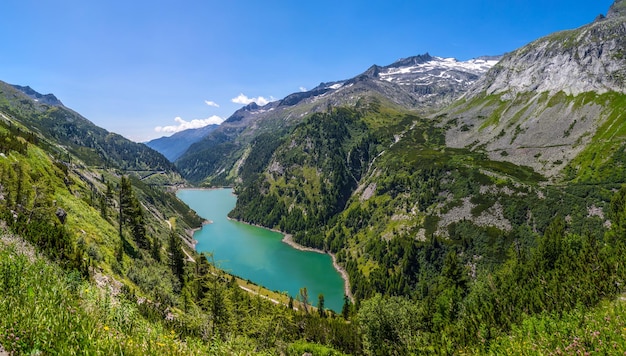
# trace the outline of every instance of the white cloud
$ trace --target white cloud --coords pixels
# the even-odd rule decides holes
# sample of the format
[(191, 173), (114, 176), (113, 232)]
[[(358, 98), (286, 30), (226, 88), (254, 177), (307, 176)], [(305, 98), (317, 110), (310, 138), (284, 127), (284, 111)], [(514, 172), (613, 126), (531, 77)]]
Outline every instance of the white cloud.
[(235, 98), (231, 99), (232, 103), (247, 105), (253, 102), (260, 106), (263, 106), (276, 99), (270, 96), (269, 100), (261, 96), (254, 98), (255, 97), (250, 98), (245, 95), (242, 92), (240, 95)]
[(176, 117), (174, 120), (179, 124), (177, 125), (163, 126), (157, 126), (154, 130), (161, 133), (174, 133), (188, 129), (196, 128), (200, 128), (212, 124), (220, 124), (225, 120), (218, 116), (214, 115), (206, 119), (196, 119), (189, 121), (184, 120), (180, 117)]
[(208, 106), (215, 107), (219, 108), (219, 106), (216, 102), (208, 100), (205, 100), (205, 102)]
[(300, 86), (299, 89), (301, 92), (306, 92), (308, 91), (307, 88), (306, 88), (302, 86)]

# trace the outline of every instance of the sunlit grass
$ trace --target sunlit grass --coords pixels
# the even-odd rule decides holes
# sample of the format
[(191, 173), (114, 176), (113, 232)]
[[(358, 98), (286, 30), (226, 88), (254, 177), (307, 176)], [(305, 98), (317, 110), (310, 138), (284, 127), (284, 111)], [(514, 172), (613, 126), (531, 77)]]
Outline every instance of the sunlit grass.
[(191, 340), (181, 340), (175, 330), (168, 330), (160, 323), (149, 323), (142, 318), (137, 309), (136, 304), (121, 297), (112, 298), (110, 294), (82, 279), (77, 273), (65, 271), (30, 251), (30, 257), (11, 244), (7, 246), (0, 242), (0, 328), (0, 344), (9, 352), (17, 354), (57, 354), (61, 355), (90, 354), (111, 355), (115, 354), (134, 355), (159, 354), (205, 354), (211, 345)]
[(594, 308), (588, 309), (580, 307), (570, 312), (560, 315), (556, 313), (539, 315), (527, 318), (519, 325), (514, 325), (512, 330), (508, 335), (497, 338), (482, 349), (466, 350), (471, 354), (512, 355), (612, 355), (623, 354), (626, 350), (626, 302), (620, 298), (613, 301), (607, 301)]

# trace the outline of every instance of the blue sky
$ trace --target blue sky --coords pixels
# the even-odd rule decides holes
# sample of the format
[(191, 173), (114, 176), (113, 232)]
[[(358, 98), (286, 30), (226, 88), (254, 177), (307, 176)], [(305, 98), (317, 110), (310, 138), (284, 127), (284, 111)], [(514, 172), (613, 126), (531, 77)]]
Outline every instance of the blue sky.
[(613, 0), (553, 0), (469, 1), (465, 0), (421, 1), (318, 0), (314, 1), (192, 0), (115, 0), (101, 1), (79, 0), (2, 0), (0, 7), (0, 80), (14, 84), (27, 85), (44, 94), (53, 93), (67, 106), (77, 111), (98, 125), (137, 141), (142, 141), (170, 134), (176, 129), (226, 118), (252, 98), (258, 101), (277, 99), (304, 89), (311, 89), (321, 82), (347, 79), (364, 71), (373, 64), (386, 65), (398, 59), (428, 52), (433, 55), (464, 60), (483, 55), (502, 54), (555, 31), (579, 27), (593, 20), (600, 13), (605, 14)]

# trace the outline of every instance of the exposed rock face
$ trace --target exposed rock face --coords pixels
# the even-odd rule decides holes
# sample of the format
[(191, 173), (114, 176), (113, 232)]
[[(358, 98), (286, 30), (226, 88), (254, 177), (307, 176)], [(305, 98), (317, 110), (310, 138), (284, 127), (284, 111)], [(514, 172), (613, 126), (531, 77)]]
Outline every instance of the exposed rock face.
[(623, 17), (614, 15), (576, 30), (559, 32), (538, 40), (507, 55), (484, 77), (469, 95), (475, 95), (479, 92), (490, 94), (514, 93), (525, 92), (546, 92), (554, 93), (562, 91), (569, 95), (577, 95), (581, 93), (593, 91), (601, 94), (610, 91), (626, 92), (626, 30), (626, 23)]
[(527, 165), (550, 177), (555, 176), (591, 143), (599, 128), (610, 119), (615, 119), (617, 110), (608, 99), (602, 99), (601, 94), (626, 95), (626, 20), (625, 1), (620, 0), (613, 5), (607, 17), (575, 30), (559, 32), (540, 39), (507, 55), (484, 76), (464, 96), (465, 102), (447, 113), (449, 119), (446, 143), (453, 147), (464, 147), (485, 149), (492, 159), (509, 161), (519, 165)]
[(61, 223), (64, 224), (66, 220), (67, 216), (67, 212), (63, 209), (58, 207), (55, 213), (55, 214)]
[(612, 6), (610, 8), (607, 14), (607, 18), (613, 18), (622, 16), (626, 16), (626, 0), (616, 0)]
[(433, 57), (427, 54), (419, 56), (400, 60), (393, 64), (386, 67), (380, 68), (376, 71), (376, 77), (386, 81), (398, 84), (406, 90), (416, 95), (416, 100), (423, 104), (428, 103), (432, 106), (445, 105), (464, 93), (480, 78), (500, 60), (499, 56), (478, 58), (467, 61), (459, 61), (453, 58)]

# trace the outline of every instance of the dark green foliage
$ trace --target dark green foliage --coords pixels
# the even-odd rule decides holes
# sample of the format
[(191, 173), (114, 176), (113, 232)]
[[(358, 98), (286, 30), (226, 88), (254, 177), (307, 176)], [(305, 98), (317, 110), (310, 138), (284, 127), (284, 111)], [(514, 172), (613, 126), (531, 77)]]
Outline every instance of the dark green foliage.
[(130, 180), (123, 175), (120, 180), (119, 193), (120, 191), (120, 228), (124, 225), (130, 227), (134, 241), (141, 249), (150, 249), (150, 243), (146, 234), (146, 229), (144, 219), (144, 213), (140, 204), (133, 191)]
[(12, 126), (5, 125), (5, 123), (1, 122), (2, 126), (7, 127), (15, 132), (10, 133), (4, 133), (0, 132), (0, 152), (4, 153), (8, 153), (10, 151), (14, 151), (21, 154), (25, 154), (29, 143), (18, 139), (18, 138), (23, 136), (19, 129), (15, 128), (14, 130)]
[[(381, 352), (388, 353), (425, 352), (420, 348), (429, 345), (445, 353), (453, 353), (461, 347), (480, 344), (486, 352), (491, 341), (509, 330), (514, 325), (522, 322), (526, 316), (545, 312), (559, 315), (572, 309), (592, 307), (603, 298), (614, 296), (622, 290), (618, 287), (626, 276), (620, 267), (625, 261), (624, 242), (613, 241), (609, 244), (602, 244), (590, 235), (578, 236), (565, 231), (563, 220), (556, 218), (542, 236), (538, 236), (537, 248), (513, 248), (506, 262), (490, 272), (482, 274), (472, 282), (468, 277), (468, 271), (460, 264), (455, 251), (446, 253), (440, 275), (430, 278), (427, 294), (415, 295), (412, 301), (395, 300), (377, 296), (363, 303), (359, 313), (359, 322), (364, 334), (365, 347), (373, 353)], [(400, 306), (392, 307), (399, 302), (412, 306), (406, 317), (414, 320), (402, 328), (395, 324), (404, 317), (390, 315), (404, 309)], [(614, 234), (608, 233), (606, 237), (608, 243)], [(390, 351), (391, 346), (403, 351)], [(618, 195), (626, 195), (626, 187)], [(402, 334), (411, 335), (403, 339)], [(372, 345), (370, 340), (376, 340)]]
[[(176, 161), (176, 165), (185, 178), (194, 183), (199, 183), (223, 169), (227, 171), (231, 168), (225, 164), (229, 163), (234, 163), (235, 157), (231, 161), (225, 157), (231, 158), (238, 152), (241, 147), (237, 144), (233, 142), (231, 137), (223, 133), (214, 132), (203, 140), (192, 145), (183, 156)], [(225, 176), (218, 174), (210, 180), (209, 184), (217, 185), (226, 183)]]
[(257, 175), (263, 172), (274, 152), (284, 141), (285, 137), (283, 132), (279, 131), (278, 132), (268, 133), (263, 133), (257, 136), (251, 144), (250, 151), (239, 171), (239, 177), (244, 181), (251, 181), (255, 179)]
[(173, 274), (177, 277), (181, 285), (184, 283), (184, 279), (185, 255), (182, 249), (182, 244), (179, 236), (177, 236), (173, 229), (172, 231), (171, 229), (169, 237), (168, 249), (169, 259), (169, 265), (171, 269)]
[(154, 239), (154, 240), (151, 245), (151, 255), (154, 260), (159, 263), (161, 262), (161, 250), (163, 246), (162, 245), (161, 241), (158, 239)]
[[(278, 226), (284, 231), (295, 232), (318, 227), (328, 222), (333, 216), (342, 211), (375, 152), (376, 138), (368, 134), (368, 130), (363, 118), (355, 111), (341, 108), (335, 109), (329, 114), (321, 113), (315, 114), (294, 128), (286, 137), (279, 140), (270, 135), (258, 137), (252, 147), (252, 153), (257, 147), (259, 157), (253, 156), (254, 160), (244, 165), (242, 173), (243, 182), (242, 187), (238, 188), (238, 201), (236, 207), (231, 214), (232, 217), (267, 226)], [(270, 157), (282, 167), (274, 169), (268, 173), (260, 174), (267, 165)], [(317, 233), (309, 233), (307, 238), (313, 238), (313, 245), (321, 246), (323, 242)]]
[(324, 304), (324, 295), (319, 293), (318, 298), (317, 308), (319, 316), (323, 318), (326, 317), (326, 312)]
[(359, 326), (363, 333), (364, 345), (364, 350), (369, 355), (402, 355), (415, 353), (417, 351), (415, 347), (416, 339), (412, 334), (414, 330), (419, 328), (419, 322), (417, 318), (418, 313), (416, 305), (405, 299), (397, 297), (385, 298), (378, 294), (372, 298), (363, 303), (358, 314), (358, 320)]
[(342, 311), (341, 313), (342, 317), (346, 320), (348, 320), (350, 313), (351, 305), (350, 300), (347, 295), (344, 295), (344, 303), (342, 307)]

